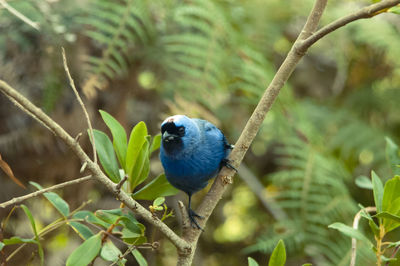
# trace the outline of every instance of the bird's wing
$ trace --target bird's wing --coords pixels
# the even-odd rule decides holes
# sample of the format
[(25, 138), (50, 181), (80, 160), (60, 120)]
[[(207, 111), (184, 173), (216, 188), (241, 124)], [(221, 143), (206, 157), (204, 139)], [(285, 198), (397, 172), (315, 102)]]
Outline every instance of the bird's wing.
[[(209, 141), (211, 139), (217, 142), (217, 143), (221, 141), (222, 141), (225, 150), (229, 151), (229, 150), (233, 149), (233, 145), (229, 144), (226, 138), (222, 132), (216, 126), (209, 122), (205, 120), (199, 119), (193, 119), (199, 127), (200, 131), (200, 132), (204, 132), (204, 134), (203, 138), (208, 140)], [(211, 142), (215, 143), (212, 141), (211, 141)]]

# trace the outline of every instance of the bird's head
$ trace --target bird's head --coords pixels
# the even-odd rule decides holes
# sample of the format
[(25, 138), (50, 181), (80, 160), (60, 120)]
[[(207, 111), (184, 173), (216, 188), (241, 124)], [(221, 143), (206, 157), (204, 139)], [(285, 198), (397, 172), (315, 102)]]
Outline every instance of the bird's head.
[(162, 145), (166, 152), (171, 154), (178, 153), (184, 149), (188, 149), (198, 140), (199, 136), (199, 129), (195, 122), (187, 116), (181, 115), (177, 115), (166, 118), (161, 125)]

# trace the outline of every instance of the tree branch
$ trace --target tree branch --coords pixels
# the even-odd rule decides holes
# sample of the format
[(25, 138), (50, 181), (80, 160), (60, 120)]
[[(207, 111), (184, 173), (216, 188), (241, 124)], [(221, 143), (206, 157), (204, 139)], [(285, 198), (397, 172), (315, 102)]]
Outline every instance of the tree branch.
[[(362, 209), (355, 215), (353, 223), (353, 228), (357, 230), (358, 229), (359, 221), (361, 217), (361, 213), (365, 211), (365, 212), (369, 213), (372, 212), (376, 212), (376, 207), (367, 207)], [(356, 260), (356, 251), (357, 239), (353, 238), (352, 237), (352, 242), (351, 257), (350, 266), (355, 266)]]
[(8, 201), (4, 202), (0, 204), (0, 208), (5, 208), (11, 205), (13, 205), (21, 202), (26, 200), (40, 195), (50, 191), (66, 187), (72, 185), (81, 183), (89, 180), (93, 178), (92, 177), (91, 174), (87, 176), (83, 177), (69, 181), (62, 183), (43, 189), (39, 190), (23, 196), (14, 198)]
[[(390, 7), (397, 5), (400, 0), (384, 0), (376, 4), (373, 4), (358, 11), (335, 21), (315, 33), (320, 19), (327, 3), (327, 0), (316, 0), (314, 5), (302, 30), (285, 59), (267, 88), (247, 123), (230, 155), (230, 159), (234, 167), (238, 168), (244, 156), (254, 139), (265, 117), (278, 95), (280, 91), (300, 60), (305, 54), (310, 46), (327, 34), (353, 21), (364, 18), (371, 17)], [(227, 185), (232, 183), (232, 178), (235, 173), (234, 170), (224, 167), (215, 180), (210, 190), (204, 198), (197, 212), (206, 219), (199, 220), (199, 224), (204, 228), (205, 224), (218, 202), (222, 197)], [(183, 238), (192, 244), (194, 251), (196, 248), (201, 231), (189, 227), (188, 229), (183, 231)], [(192, 263), (194, 252), (187, 254), (179, 254), (177, 265), (189, 265)]]
[(71, 137), (68, 133), (38, 107), (37, 107), (26, 98), (10, 86), (4, 81), (0, 79), (0, 91), (15, 102), (24, 111), (34, 115), (44, 125), (68, 145), (81, 161), (82, 164), (86, 163), (89, 170), (94, 178), (100, 182), (110, 191), (115, 194), (116, 197), (135, 213), (154, 226), (164, 234), (176, 247), (180, 254), (192, 253), (192, 246), (173, 232), (170, 228), (159, 219), (155, 217), (146, 209), (135, 201), (126, 193), (117, 189), (117, 184), (113, 183), (101, 170), (99, 166), (92, 161), (82, 149), (75, 139)]
[(400, 0), (386, 0), (367, 6), (363, 8), (358, 11), (336, 20), (323, 27), (300, 43), (299, 49), (307, 49), (316, 42), (331, 32), (335, 31), (335, 30), (344, 26), (351, 22), (362, 19), (370, 18), (382, 13), (382, 11), (385, 11), (391, 7), (395, 6), (400, 3)]

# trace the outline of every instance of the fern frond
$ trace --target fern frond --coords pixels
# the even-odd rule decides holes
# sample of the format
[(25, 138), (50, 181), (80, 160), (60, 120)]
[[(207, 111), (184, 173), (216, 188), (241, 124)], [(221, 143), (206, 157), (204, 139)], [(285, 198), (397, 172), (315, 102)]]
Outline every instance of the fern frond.
[(85, 59), (87, 74), (86, 80), (83, 86), (83, 90), (86, 96), (94, 96), (97, 89), (103, 89), (108, 85), (108, 81), (121, 76), (127, 73), (129, 58), (130, 58), (129, 51), (132, 46), (137, 43), (145, 44), (152, 38), (153, 31), (149, 16), (149, 11), (146, 6), (146, 1), (125, 0), (118, 2), (112, 2), (104, 0), (95, 0), (93, 8), (91, 12), (87, 18), (82, 18), (81, 23), (92, 27), (84, 33), (98, 43), (102, 49), (101, 57), (89, 56)]
[[(343, 257), (350, 248), (350, 240), (327, 229), (328, 225), (336, 221), (349, 221), (357, 210), (356, 204), (349, 193), (344, 181), (351, 179), (351, 175), (345, 168), (340, 161), (333, 157), (328, 156), (315, 149), (312, 145), (294, 136), (287, 136), (283, 141), (283, 146), (277, 150), (278, 158), (277, 163), (283, 168), (271, 176), (272, 182), (280, 191), (275, 198), (277, 202), (287, 213), (291, 222), (290, 229), (302, 235), (301, 245), (290, 244), (313, 256), (318, 265), (336, 265)], [(251, 247), (251, 250), (269, 251), (269, 246), (265, 241), (267, 235), (258, 240), (258, 243)], [(277, 223), (289, 224), (289, 221), (281, 221)], [(286, 243), (290, 243), (293, 239), (288, 238)]]

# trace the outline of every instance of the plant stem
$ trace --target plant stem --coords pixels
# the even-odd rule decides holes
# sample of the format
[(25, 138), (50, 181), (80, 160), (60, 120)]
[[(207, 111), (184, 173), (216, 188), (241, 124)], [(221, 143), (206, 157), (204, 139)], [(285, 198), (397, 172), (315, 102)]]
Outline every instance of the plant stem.
[(385, 233), (384, 226), (381, 224), (379, 228), (380, 228), (379, 235), (379, 237), (375, 237), (377, 244), (376, 248), (377, 248), (376, 254), (377, 260), (377, 264), (378, 266), (382, 266), (382, 260), (381, 258), (384, 252), (384, 250), (382, 250), (382, 241), (384, 237)]

